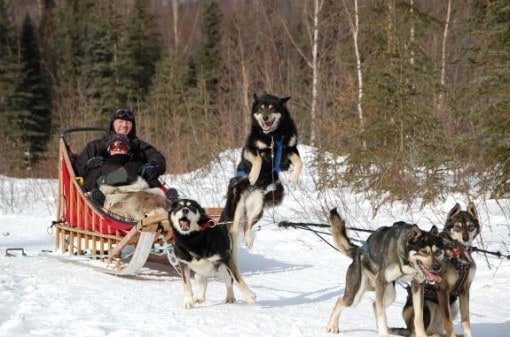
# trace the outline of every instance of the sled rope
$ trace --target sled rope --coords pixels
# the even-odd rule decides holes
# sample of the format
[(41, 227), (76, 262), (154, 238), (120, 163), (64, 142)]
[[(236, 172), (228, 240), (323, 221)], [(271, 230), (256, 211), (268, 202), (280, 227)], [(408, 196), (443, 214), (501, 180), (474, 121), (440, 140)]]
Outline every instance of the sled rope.
[[(306, 223), (300, 222), (280, 221), (278, 224), (279, 227), (287, 228), (291, 227), (297, 229), (301, 229), (319, 233), (322, 234), (330, 235), (332, 234), (327, 232), (315, 231), (309, 227), (327, 228), (331, 228), (329, 224), (319, 223)], [(499, 258), (505, 258), (510, 260), (510, 254), (503, 254), (499, 251), (491, 251), (479, 248), (476, 246), (472, 246), (468, 248), (474, 252), (489, 254), (495, 256)], [(347, 227), (346, 225), (346, 229), (354, 231), (364, 232), (371, 233), (375, 231), (373, 230), (354, 227)], [(351, 238), (352, 241), (356, 241), (360, 243), (364, 242), (363, 240), (359, 240), (355, 238)]]

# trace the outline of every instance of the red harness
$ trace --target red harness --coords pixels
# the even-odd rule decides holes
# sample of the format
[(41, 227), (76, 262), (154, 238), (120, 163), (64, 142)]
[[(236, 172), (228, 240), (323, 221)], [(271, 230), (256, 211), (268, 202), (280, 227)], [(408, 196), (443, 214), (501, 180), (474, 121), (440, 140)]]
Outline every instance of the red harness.
[(203, 222), (198, 224), (204, 229), (209, 229), (217, 226), (217, 225), (212, 219), (208, 218)]

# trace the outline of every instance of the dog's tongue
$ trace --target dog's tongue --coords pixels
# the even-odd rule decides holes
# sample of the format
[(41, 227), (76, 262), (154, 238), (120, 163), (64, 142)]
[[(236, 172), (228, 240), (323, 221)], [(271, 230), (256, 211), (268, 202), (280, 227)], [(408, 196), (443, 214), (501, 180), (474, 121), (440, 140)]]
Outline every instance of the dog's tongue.
[(272, 122), (267, 121), (265, 122), (264, 123), (264, 129), (267, 130), (271, 128), (272, 126)]
[(441, 282), (442, 278), (441, 276), (430, 272), (427, 268), (423, 268), (423, 269), (425, 276), (426, 280), (431, 282), (435, 282), (437, 283)]
[(186, 218), (182, 218), (179, 220), (179, 224), (182, 230), (189, 230), (190, 228), (190, 223), (188, 219)]

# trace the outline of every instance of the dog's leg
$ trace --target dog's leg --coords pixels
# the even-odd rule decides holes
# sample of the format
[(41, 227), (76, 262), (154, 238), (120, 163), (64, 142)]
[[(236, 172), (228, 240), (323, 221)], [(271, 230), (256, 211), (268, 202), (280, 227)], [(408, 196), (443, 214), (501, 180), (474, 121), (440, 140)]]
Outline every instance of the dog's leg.
[(182, 274), (184, 293), (183, 306), (185, 309), (189, 309), (193, 308), (193, 298), (191, 282), (190, 274), (190, 270), (189, 266), (184, 263), (180, 263), (181, 271), (182, 269)]
[(255, 304), (256, 302), (256, 295), (250, 290), (240, 272), (238, 268), (237, 261), (232, 258), (229, 260), (228, 267), (230, 272), (238, 287), (246, 301), (250, 304)]
[(344, 308), (354, 306), (358, 304), (368, 287), (367, 278), (362, 272), (359, 260), (352, 263), (348, 268), (346, 276), (346, 283), (344, 295), (338, 298), (330, 317), (327, 329), (328, 333), (339, 333), (339, 317)]
[[(469, 285), (467, 285), (467, 289), (463, 289), (465, 290), (459, 295), (459, 302), (461, 317), (461, 323), (464, 333), (464, 337), (470, 337), (472, 336), (471, 331), (470, 316), (469, 305)], [(452, 317), (454, 320), (455, 316), (452, 312)]]
[(262, 190), (256, 189), (247, 195), (244, 203), (245, 207), (245, 212), (244, 210), (246, 220), (244, 224), (244, 238), (247, 248), (252, 248), (254, 241), (251, 230), (254, 225), (261, 217), (263, 212), (264, 200), (264, 195)]
[(233, 278), (228, 269), (226, 265), (223, 264), (219, 266), (217, 274), (218, 278), (219, 278), (225, 283), (226, 287), (227, 294), (226, 295), (225, 303), (235, 303), (236, 301), (233, 289)]
[(290, 174), (289, 180), (292, 186), (293, 186), (297, 185), (302, 169), (302, 161), (300, 157), (297, 153), (293, 153), (289, 156), (289, 160), (291, 161), (292, 166)]
[(197, 273), (195, 273), (195, 279), (198, 285), (199, 285), (199, 289), (198, 296), (195, 298), (194, 303), (199, 304), (203, 303), (205, 301), (206, 293), (208, 282), (208, 277)]
[(251, 162), (252, 166), (249, 173), (249, 179), (250, 185), (255, 185), (255, 184), (259, 177), (262, 165), (262, 158), (259, 154), (254, 154), (250, 151), (246, 151), (244, 155), (246, 159), (250, 162)]
[(424, 287), (423, 283), (420, 283), (413, 281), (411, 287), (413, 303), (414, 317), (414, 325), (415, 333), (416, 337), (427, 337), (425, 330), (423, 317), (424, 295)]
[(438, 289), (437, 294), (440, 311), (441, 317), (443, 322), (443, 326), (447, 337), (454, 337), (456, 336), (454, 331), (452, 319), (449, 302), (449, 292), (445, 289)]
[(278, 179), (267, 188), (264, 192), (264, 206), (269, 207), (274, 207), (279, 205), (282, 203), (284, 195), (284, 189), (280, 179)]
[(388, 285), (386, 281), (382, 279), (385, 275), (380, 275), (377, 279), (375, 283), (375, 296), (374, 307), (376, 316), (376, 320), (378, 329), (378, 333), (380, 337), (384, 337), (389, 335), (389, 331), (387, 325), (387, 321), (385, 303), (384, 304), (385, 299), (385, 295), (386, 289)]
[(246, 217), (245, 212), (244, 202), (245, 196), (241, 196), (235, 208), (234, 215), (232, 220), (232, 224), (229, 225), (229, 233), (231, 237), (232, 243), (231, 241), (232, 247), (232, 258), (237, 264), (238, 258), (239, 234), (242, 228), (244, 228), (245, 217)]

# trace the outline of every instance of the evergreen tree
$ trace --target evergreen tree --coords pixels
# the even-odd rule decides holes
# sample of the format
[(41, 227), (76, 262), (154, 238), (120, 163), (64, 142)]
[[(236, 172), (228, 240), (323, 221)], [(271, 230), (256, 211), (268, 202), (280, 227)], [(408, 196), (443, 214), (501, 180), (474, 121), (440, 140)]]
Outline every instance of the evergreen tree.
[(471, 146), (481, 146), (481, 157), (485, 166), (481, 171), (481, 181), (489, 181), (486, 185), (489, 192), (494, 192), (493, 197), (508, 197), (510, 193), (510, 93), (510, 3), (506, 0), (491, 0), (486, 2), (484, 9), (485, 16), (482, 23), (482, 29), (478, 30), (481, 43), (478, 56), (475, 65), (475, 76), (470, 85), (470, 102), (476, 102), (471, 109), (471, 117), (477, 126), (477, 131), (473, 138), (474, 142)]
[(23, 78), (17, 90), (16, 94), (17, 100), (16, 104), (22, 113), (22, 117), (19, 121), (23, 134), (22, 138), (27, 146), (27, 154), (30, 166), (36, 163), (41, 153), (44, 151), (51, 134), (51, 86), (47, 74), (42, 66), (40, 54), (34, 27), (29, 16), (27, 14), (24, 21), (20, 38), (20, 49), (21, 63), (23, 67)]
[(202, 22), (202, 45), (200, 53), (200, 60), (202, 77), (205, 81), (205, 88), (211, 93), (212, 97), (218, 96), (219, 85), (222, 69), (221, 42), (222, 38), (221, 27), (221, 14), (219, 4), (214, 0), (207, 0), (204, 4), (204, 16)]
[(146, 9), (146, 0), (136, 0), (132, 9), (126, 21), (124, 42), (121, 46), (119, 65), (119, 83), (121, 83), (123, 92), (123, 100), (122, 104), (129, 102), (136, 102), (143, 101), (148, 92), (153, 77), (155, 73), (156, 64), (160, 57), (161, 50), (159, 38), (155, 24), (155, 19)]
[[(344, 179), (354, 183), (359, 190), (374, 192), (384, 198), (410, 200), (418, 195), (432, 200), (442, 192), (442, 185), (428, 182), (438, 179), (435, 170), (442, 166), (446, 156), (443, 127), (434, 112), (434, 98), (437, 88), (436, 75), (431, 57), (423, 51), (419, 38), (420, 28), (427, 24), (409, 16), (409, 11), (387, 5), (385, 9), (387, 15), (380, 15), (379, 9), (375, 9), (374, 20), (383, 20), (378, 22), (370, 21), (370, 25), (364, 27), (369, 38), (361, 47), (365, 57), (363, 67), (366, 78), (364, 89), (364, 104), (365, 120), (363, 133), (355, 136), (357, 146), (352, 149), (347, 161), (348, 169)], [(416, 35), (412, 41), (409, 35), (411, 24), (415, 25)], [(361, 139), (366, 142), (366, 150), (362, 145)], [(385, 26), (387, 30), (379, 30), (380, 26)], [(427, 20), (426, 16), (421, 16), (420, 20)], [(423, 172), (429, 172), (431, 180), (428, 175)]]
[(55, 79), (54, 88), (56, 100), (58, 101), (57, 112), (59, 119), (56, 123), (63, 129), (71, 127), (86, 125), (94, 125), (98, 122), (98, 118), (93, 118), (89, 112), (94, 110), (88, 108), (88, 101), (83, 94), (84, 88), (80, 66), (82, 65), (84, 57), (85, 33), (87, 31), (86, 22), (93, 7), (94, 0), (68, 0), (60, 3), (56, 8), (54, 17), (55, 25), (55, 29), (51, 41), (51, 47), (53, 58), (47, 62), (53, 70), (52, 77)]
[(118, 47), (121, 35), (120, 28), (120, 18), (115, 9), (115, 1), (110, 1), (106, 2), (96, 2), (90, 9), (89, 19), (84, 24), (87, 28), (85, 32), (83, 48), (84, 55), (82, 63), (79, 68), (82, 75), (85, 94), (88, 104), (91, 109), (91, 114), (96, 117), (98, 121), (107, 120), (113, 111), (118, 107), (121, 102), (120, 92), (118, 80), (117, 61), (119, 56)]
[(13, 19), (11, 9), (4, 0), (0, 0), (0, 106), (0, 124), (3, 128), (2, 136), (0, 136), (0, 150), (6, 160), (0, 163), (0, 167), (4, 173), (12, 173), (19, 167), (23, 160), (24, 152), (18, 120), (23, 113), (16, 104), (16, 91), (20, 85), (22, 70), (19, 60), (18, 39), (16, 30), (13, 23)]

